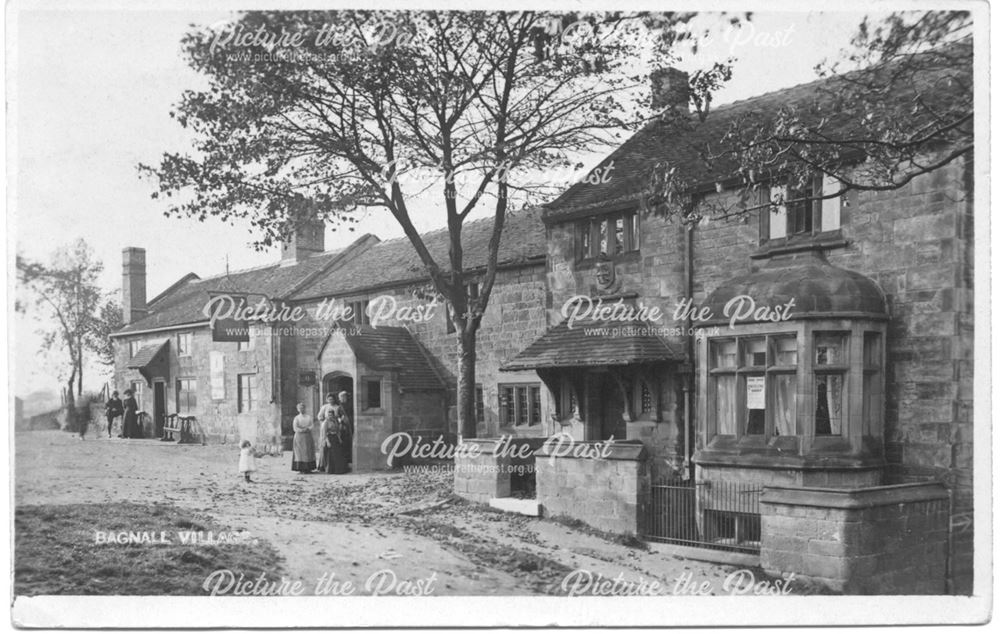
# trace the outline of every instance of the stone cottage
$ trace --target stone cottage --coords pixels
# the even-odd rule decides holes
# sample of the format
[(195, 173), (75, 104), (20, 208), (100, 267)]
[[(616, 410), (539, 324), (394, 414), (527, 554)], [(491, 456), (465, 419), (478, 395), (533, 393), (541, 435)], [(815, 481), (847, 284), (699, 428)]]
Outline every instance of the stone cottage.
[[(367, 234), (344, 249), (325, 252), (321, 222), (305, 224), (283, 245), (279, 263), (204, 279), (190, 273), (147, 303), (145, 249), (130, 247), (123, 252), (123, 308), (127, 324), (112, 336), (116, 349), (115, 385), (120, 391), (132, 387), (146, 416), (147, 437), (161, 437), (175, 415), (195, 418), (201, 437), (209, 441), (250, 439), (262, 444), (276, 444), (291, 433), (291, 420), (300, 401), (313, 416), (327, 395), (348, 391), (356, 428), (354, 455), (355, 469), (387, 468), (380, 444), (394, 432), (455, 436), (457, 342), (448, 314), (448, 307), (431, 289), (422, 264), (408, 239), (382, 240)], [(510, 213), (502, 237), (497, 278), (478, 338), (477, 415), (481, 433), (547, 434), (540, 383), (534, 373), (498, 375), (499, 364), (546, 329), (545, 232), (538, 209)], [(468, 284), (474, 293), (485, 269), (492, 219), (468, 222), (463, 233)], [(447, 230), (425, 233), (424, 243), (438, 261), (447, 262)], [(232, 306), (256, 307), (263, 300), (269, 313), (253, 313), (250, 320), (226, 318), (225, 309)], [(297, 309), (301, 318), (282, 319)], [(219, 320), (209, 323), (217, 307)]]
[[(637, 133), (597, 167), (619, 175), (602, 183), (578, 183), (544, 208), (549, 238), (547, 270), (552, 326), (501, 368), (522, 373), (533, 368), (552, 396), (550, 407), (562, 431), (583, 446), (604, 446), (600, 461), (545, 446), (535, 454), (538, 501), (543, 513), (576, 517), (604, 529), (674, 539), (665, 526), (677, 518), (676, 502), (690, 492), (691, 537), (672, 541), (726, 544), (759, 554), (762, 566), (775, 573), (792, 571), (846, 592), (940, 592), (971, 587), (973, 285), (972, 280), (972, 155), (966, 154), (892, 192), (854, 192), (842, 198), (821, 199), (831, 184), (817, 177), (803, 204), (776, 202), (727, 218), (688, 223), (644, 211), (642, 201), (654, 163), (678, 170), (704, 206), (751, 206), (736, 196), (732, 174), (713, 172), (694, 159), (693, 149), (720, 140), (731, 123), (746, 115), (816, 98), (822, 83), (814, 82), (716, 108), (707, 119), (683, 130), (658, 120)], [(457, 481), (458, 493), (483, 501), (508, 494), (509, 485), (501, 479), (475, 490)], [(777, 176), (770, 186), (772, 194), (786, 185)]]

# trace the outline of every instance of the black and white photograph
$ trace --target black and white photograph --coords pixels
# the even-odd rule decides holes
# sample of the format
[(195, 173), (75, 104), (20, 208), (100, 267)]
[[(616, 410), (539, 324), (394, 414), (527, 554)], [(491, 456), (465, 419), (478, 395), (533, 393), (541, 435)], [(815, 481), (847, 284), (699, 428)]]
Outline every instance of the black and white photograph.
[(990, 6), (985, 2), (683, 2), (425, 3), (17, 0), (6, 4), (7, 355), (11, 623), (20, 628), (514, 627), (983, 624), (992, 615), (990, 216)]

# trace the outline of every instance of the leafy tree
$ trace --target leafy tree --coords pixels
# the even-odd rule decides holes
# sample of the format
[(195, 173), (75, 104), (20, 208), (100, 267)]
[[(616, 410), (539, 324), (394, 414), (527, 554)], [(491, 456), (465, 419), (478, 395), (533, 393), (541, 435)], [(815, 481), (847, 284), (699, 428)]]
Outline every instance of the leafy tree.
[[(66, 353), (69, 376), (63, 373), (66, 382), (69, 411), (75, 413), (75, 396), (82, 396), (84, 356), (87, 341), (91, 334), (103, 294), (96, 281), (103, 270), (103, 263), (95, 258), (90, 246), (80, 239), (70, 245), (58, 249), (52, 256), (48, 265), (18, 255), (16, 259), (18, 282), (30, 293), (34, 306), (48, 313), (55, 325), (50, 330), (42, 329), (43, 347), (48, 350), (56, 349)], [(19, 310), (27, 310), (25, 304), (18, 304)]]
[(110, 335), (121, 329), (124, 325), (122, 306), (114, 297), (109, 297), (104, 302), (93, 319), (84, 340), (85, 347), (97, 355), (98, 362), (104, 365), (113, 367), (115, 362), (114, 349)]
[(695, 148), (700, 159), (719, 173), (735, 174), (742, 202), (727, 207), (722, 201), (707, 205), (704, 199), (691, 193), (696, 183), (686, 182), (664, 165), (652, 172), (646, 204), (696, 220), (703, 215), (726, 216), (768, 206), (768, 199), (757, 194), (775, 176), (788, 182), (791, 190), (810, 191), (805, 187), (817, 173), (833, 178), (838, 186), (834, 190), (795, 200), (841, 197), (852, 191), (891, 191), (902, 187), (921, 174), (932, 172), (960, 157), (972, 158), (974, 147), (972, 18), (967, 12), (928, 11), (924, 12), (898, 12), (876, 22), (866, 17), (840, 58), (817, 65), (817, 74), (826, 81), (817, 84), (808, 101), (789, 101), (776, 110), (757, 109), (742, 114), (708, 147)]
[[(182, 42), (189, 65), (209, 79), (207, 89), (186, 91), (173, 116), (197, 136), (192, 155), (165, 154), (158, 166), (140, 165), (140, 172), (153, 178), (160, 194), (172, 198), (168, 216), (247, 221), (262, 236), (255, 244), (266, 247), (312, 216), (350, 225), (358, 207), (382, 207), (392, 214), (419, 255), (434, 288), (451, 304), (459, 343), (459, 422), (464, 436), (475, 437), (474, 393), (477, 332), (495, 281), (499, 243), (507, 214), (546, 191), (536, 181), (540, 173), (578, 166), (575, 156), (617, 143), (622, 132), (640, 125), (650, 114), (646, 72), (636, 69), (644, 55), (654, 67), (668, 64), (678, 43), (693, 40), (692, 14), (671, 13), (419, 12), (338, 11), (334, 12), (249, 12), (226, 24), (190, 32)], [(476, 298), (468, 296), (462, 225), (488, 199), (494, 218), (487, 263)], [(423, 192), (436, 190), (450, 238), (447, 262), (429, 253), (413, 223), (411, 200)], [(696, 89), (712, 82), (691, 82)]]

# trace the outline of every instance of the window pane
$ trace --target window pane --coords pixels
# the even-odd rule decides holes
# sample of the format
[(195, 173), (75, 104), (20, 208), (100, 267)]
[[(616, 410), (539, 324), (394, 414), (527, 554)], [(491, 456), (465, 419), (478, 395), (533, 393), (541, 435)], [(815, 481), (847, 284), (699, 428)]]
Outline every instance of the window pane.
[(779, 435), (796, 435), (795, 425), (796, 399), (796, 375), (792, 374), (772, 374), (773, 384), (773, 404), (775, 432)]
[(630, 229), (629, 251), (634, 251), (639, 249), (638, 214), (630, 214), (628, 218)]
[(593, 255), (591, 251), (591, 226), (589, 222), (584, 222), (579, 225), (579, 229), (581, 242), (581, 257), (590, 257)]
[(770, 214), (769, 221), (769, 239), (784, 238), (787, 234), (787, 209), (784, 203), (786, 195), (786, 187), (771, 187), (771, 199), (772, 205), (768, 207), (765, 211)]
[(743, 351), (743, 366), (766, 366), (766, 340), (762, 337), (757, 338), (746, 338), (741, 340)]
[(829, 374), (816, 376), (815, 399), (816, 403), (815, 420), (815, 435), (842, 435), (843, 411), (843, 377), (838, 374)]
[(598, 243), (599, 249), (599, 253), (608, 254), (608, 241), (609, 237), (608, 232), (608, 222), (606, 219), (599, 222), (599, 238)]
[(516, 424), (520, 425), (527, 423), (528, 413), (528, 400), (527, 389), (523, 387), (516, 388), (517, 404), (517, 415)]
[(541, 418), (541, 409), (540, 388), (536, 387), (530, 387), (531, 395), (531, 415), (530, 424), (536, 424), (540, 422)]
[(624, 218), (619, 217), (614, 220), (614, 254), (620, 254), (625, 252), (625, 229)]
[(797, 343), (795, 337), (774, 337), (772, 340), (774, 348), (772, 365), (789, 366), (797, 365)]
[(712, 341), (711, 346), (712, 368), (732, 368), (736, 367), (736, 340), (722, 340), (720, 341)]
[(880, 368), (882, 365), (881, 360), (880, 333), (867, 332), (864, 336), (864, 366), (870, 368)]
[(503, 423), (509, 426), (515, 424), (514, 399), (514, 389), (511, 387), (501, 387), (500, 392), (500, 398), (501, 414)]
[(763, 435), (765, 431), (765, 399), (766, 395), (765, 386), (765, 378), (763, 374), (741, 377), (746, 397), (746, 419), (745, 434), (750, 435)]
[(846, 350), (846, 336), (836, 333), (817, 333), (815, 336), (815, 354), (814, 361), (817, 366), (836, 365), (842, 365), (847, 363)]
[(879, 436), (881, 432), (882, 402), (881, 385), (881, 377), (879, 372), (866, 372), (863, 377), (862, 394), (862, 434), (869, 436)]
[(736, 435), (736, 375), (719, 375), (714, 378), (716, 385), (715, 401), (716, 405), (715, 418), (719, 434)]
[(648, 413), (652, 412), (652, 395), (648, 386), (645, 382), (641, 382), (641, 413)]
[(366, 383), (366, 407), (369, 409), (377, 409), (381, 408), (381, 381), (377, 380), (368, 380)]
[[(840, 228), (841, 204), (840, 196), (821, 200), (821, 231), (828, 231)], [(824, 196), (832, 194), (840, 190), (840, 185), (838, 181), (832, 177), (828, 176), (823, 176), (822, 192)]]
[(475, 402), (476, 414), (476, 418), (478, 422), (484, 422), (484, 395), (483, 388), (477, 385), (475, 389), (476, 403)]

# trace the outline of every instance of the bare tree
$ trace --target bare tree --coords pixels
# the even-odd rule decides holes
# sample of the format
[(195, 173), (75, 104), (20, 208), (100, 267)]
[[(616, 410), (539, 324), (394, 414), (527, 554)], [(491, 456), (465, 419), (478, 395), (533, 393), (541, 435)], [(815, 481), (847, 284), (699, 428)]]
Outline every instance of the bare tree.
[[(459, 343), (459, 427), (466, 437), (476, 436), (474, 408), (476, 336), (495, 281), (500, 240), (508, 211), (546, 191), (531, 184), (539, 173), (576, 165), (575, 155), (616, 144), (622, 132), (637, 127), (650, 114), (645, 72), (637, 66), (644, 51), (655, 66), (671, 59), (671, 49), (694, 34), (686, 26), (695, 14), (559, 14), (536, 12), (340, 12), (252, 12), (224, 25), (192, 32), (183, 41), (189, 64), (209, 79), (208, 89), (186, 92), (173, 115), (197, 137), (193, 155), (167, 154), (157, 167), (139, 166), (159, 184), (156, 195), (174, 196), (168, 215), (196, 218), (244, 219), (263, 236), (255, 244), (262, 246), (291, 233), (297, 224), (313, 216), (350, 224), (358, 207), (383, 207), (400, 225), (419, 256), (434, 287), (451, 305)], [(478, 296), (468, 296), (462, 225), (487, 200), (492, 201), (493, 228)], [(450, 238), (447, 262), (430, 254), (413, 222), (412, 198), (436, 189)]]

